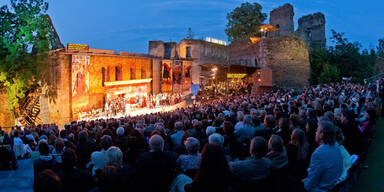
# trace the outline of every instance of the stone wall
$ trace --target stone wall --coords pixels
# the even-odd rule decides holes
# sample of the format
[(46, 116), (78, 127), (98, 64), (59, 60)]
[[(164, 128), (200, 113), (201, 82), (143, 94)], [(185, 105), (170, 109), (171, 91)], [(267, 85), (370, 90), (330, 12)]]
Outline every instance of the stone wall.
[(153, 56), (158, 57), (164, 58), (165, 46), (163, 41), (149, 41), (148, 54)]
[(261, 41), (263, 48), (264, 52), (263, 53), (265, 61), (263, 68), (267, 69), (271, 69), (273, 73), (273, 84), (282, 87), (302, 87), (308, 85), (310, 70), (309, 55), (307, 43), (298, 37), (293, 35), (286, 36), (274, 38), (268, 38)]
[(294, 13), (293, 6), (289, 4), (286, 4), (282, 6), (275, 9), (270, 12), (270, 17), (269, 24), (279, 29), (278, 31), (269, 33), (269, 37), (284, 36), (282, 35), (292, 34), (294, 31), (294, 24), (293, 19)]
[(324, 14), (320, 13), (317, 13), (313, 14), (301, 17), (298, 21), (298, 28), (296, 32), (303, 40), (309, 44), (309, 47), (314, 48), (320, 47), (321, 48), (325, 48), (326, 44), (325, 27), (325, 18)]
[(260, 48), (259, 44), (251, 44), (251, 42), (247, 39), (243, 40), (239, 40), (231, 43), (229, 47), (229, 64), (232, 65), (238, 65), (245, 66), (261, 68), (260, 55)]
[(0, 117), (0, 126), (3, 127), (9, 127), (14, 126), (14, 120), (13, 116), (10, 111), (9, 109), (8, 96), (5, 90), (1, 90), (0, 93), (0, 112), (1, 110)]

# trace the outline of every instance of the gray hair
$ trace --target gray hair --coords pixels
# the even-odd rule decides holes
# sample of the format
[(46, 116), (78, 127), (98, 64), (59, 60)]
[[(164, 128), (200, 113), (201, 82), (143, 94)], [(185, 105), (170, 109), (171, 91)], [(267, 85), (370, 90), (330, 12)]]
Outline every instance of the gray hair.
[(184, 144), (189, 154), (195, 154), (199, 151), (200, 147), (200, 143), (199, 140), (193, 137), (189, 137), (185, 140)]
[(224, 137), (221, 135), (217, 133), (213, 133), (213, 134), (209, 136), (208, 141), (209, 139), (209, 144), (214, 144), (222, 146), (224, 146)]
[(157, 135), (154, 135), (150, 138), (149, 143), (149, 144), (151, 148), (154, 152), (159, 152), (163, 151), (164, 145), (164, 140), (161, 136)]
[(206, 135), (209, 136), (214, 133), (216, 133), (216, 128), (212, 126), (208, 126), (206, 130)]
[(119, 148), (114, 146), (112, 146), (107, 150), (105, 155), (106, 159), (106, 164), (109, 165), (113, 165), (117, 167), (120, 167), (123, 163), (123, 154)]
[(335, 143), (336, 139), (336, 129), (333, 123), (332, 123), (328, 121), (319, 121), (318, 126), (319, 131), (322, 133), (323, 133), (322, 142), (323, 140), (324, 144), (328, 144), (333, 145)]
[(116, 131), (116, 134), (119, 136), (123, 136), (124, 134), (124, 128), (123, 127), (119, 127)]

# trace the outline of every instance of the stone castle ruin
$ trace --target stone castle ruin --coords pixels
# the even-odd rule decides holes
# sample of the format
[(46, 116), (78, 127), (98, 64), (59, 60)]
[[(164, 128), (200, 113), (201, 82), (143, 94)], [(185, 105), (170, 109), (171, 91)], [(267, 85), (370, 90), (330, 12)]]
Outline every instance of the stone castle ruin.
[(270, 17), (269, 24), (270, 24), (279, 29), (279, 30), (275, 32), (271, 32), (267, 37), (275, 37), (282, 36), (290, 34), (294, 34), (298, 36), (306, 42), (307, 42), (310, 48), (314, 48), (318, 47), (323, 48), (326, 46), (325, 27), (325, 18), (324, 14), (318, 12), (318, 13), (307, 15), (299, 18), (298, 23), (298, 27), (296, 31), (294, 31), (294, 23), (293, 19), (294, 13), (293, 6), (289, 4), (286, 4), (282, 6), (275, 9), (270, 12)]

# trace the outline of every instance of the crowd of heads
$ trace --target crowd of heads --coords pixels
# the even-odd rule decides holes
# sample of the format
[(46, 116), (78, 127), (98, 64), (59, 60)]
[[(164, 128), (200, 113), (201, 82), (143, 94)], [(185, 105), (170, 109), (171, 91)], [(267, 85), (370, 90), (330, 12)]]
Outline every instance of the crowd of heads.
[[(290, 177), (300, 180), (305, 179), (312, 152), (320, 145), (343, 145), (350, 154), (356, 154), (365, 158), (369, 141), (373, 137), (375, 121), (381, 106), (380, 97), (373, 84), (366, 86), (350, 83), (335, 83), (305, 88), (301, 90), (288, 90), (278, 89), (262, 94), (248, 94), (221, 97), (170, 112), (155, 113), (133, 117), (124, 117), (117, 119), (101, 119), (89, 121), (70, 122), (61, 129), (54, 125), (44, 125), (15, 129), (9, 134), (1, 132), (0, 142), (15, 147), (20, 140), (26, 151), (16, 153), (16, 158), (35, 157), (35, 175), (34, 190), (39, 191), (62, 191), (80, 188), (85, 190), (108, 191), (125, 185), (137, 191), (144, 191), (164, 185), (157, 190), (165, 189), (169, 191), (173, 186), (172, 182), (182, 173), (190, 179), (189, 185), (185, 185), (185, 191), (206, 191), (207, 189), (228, 191), (235, 188), (230, 186), (237, 176), (242, 178), (241, 161), (249, 159), (258, 159), (263, 162), (270, 162), (270, 166), (253, 177), (258, 179), (277, 174), (282, 170), (292, 170)], [(67, 184), (76, 182), (67, 175), (74, 174), (84, 182), (88, 182), (80, 186)], [(157, 175), (158, 182), (147, 181), (143, 175)], [(146, 160), (151, 165), (160, 165), (148, 171)], [(157, 164), (162, 158), (167, 160), (161, 165)], [(151, 154), (156, 154), (156, 159), (152, 159)]]

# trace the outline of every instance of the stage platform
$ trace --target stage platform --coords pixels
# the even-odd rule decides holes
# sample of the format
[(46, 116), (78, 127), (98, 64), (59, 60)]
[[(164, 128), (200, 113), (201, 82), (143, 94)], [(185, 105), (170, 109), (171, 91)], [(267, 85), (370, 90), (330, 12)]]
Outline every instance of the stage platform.
[(151, 108), (142, 108), (133, 110), (128, 113), (128, 115), (121, 113), (116, 114), (118, 115), (111, 116), (107, 116), (103, 115), (95, 117), (85, 118), (80, 118), (79, 121), (87, 121), (99, 119), (103, 119), (118, 118), (129, 116), (131, 117), (149, 114), (163, 112), (168, 112), (173, 111), (179, 108), (183, 108), (187, 106), (187, 102), (185, 101), (184, 101), (177, 104), (169, 106), (163, 106), (150, 109)]

